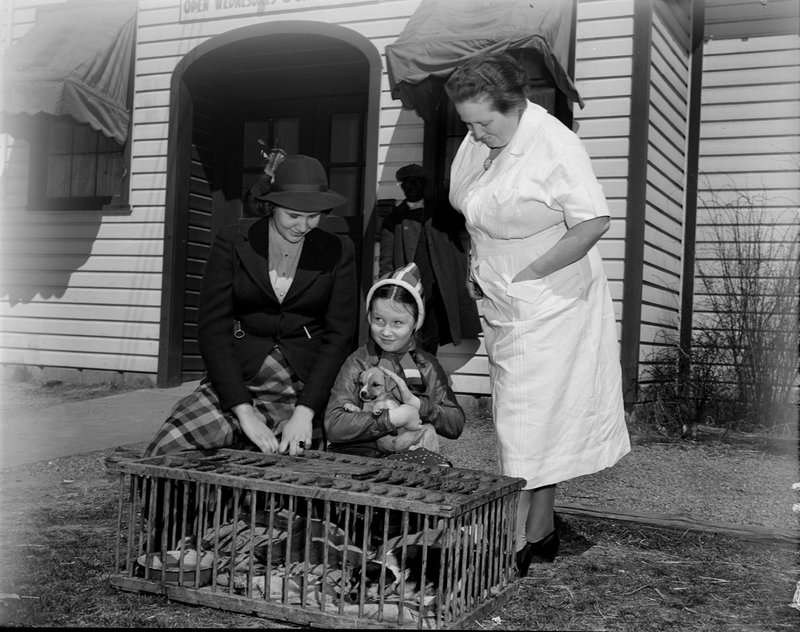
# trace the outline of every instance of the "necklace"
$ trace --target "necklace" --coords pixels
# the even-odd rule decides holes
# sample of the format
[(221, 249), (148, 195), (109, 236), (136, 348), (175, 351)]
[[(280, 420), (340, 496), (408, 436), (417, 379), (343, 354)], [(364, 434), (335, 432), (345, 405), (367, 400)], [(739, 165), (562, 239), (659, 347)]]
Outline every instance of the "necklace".
[(268, 260), (269, 274), (275, 293), (281, 303), (291, 285), (296, 271), (305, 238), (296, 243), (290, 242), (283, 237), (273, 225), (269, 231), (269, 253)]
[[(483, 164), (483, 168), (485, 171), (489, 169), (498, 155), (502, 152), (506, 145), (499, 147), (494, 147), (490, 148), (490, 152), (488, 157), (484, 160)], [(495, 152), (493, 156), (491, 153)]]

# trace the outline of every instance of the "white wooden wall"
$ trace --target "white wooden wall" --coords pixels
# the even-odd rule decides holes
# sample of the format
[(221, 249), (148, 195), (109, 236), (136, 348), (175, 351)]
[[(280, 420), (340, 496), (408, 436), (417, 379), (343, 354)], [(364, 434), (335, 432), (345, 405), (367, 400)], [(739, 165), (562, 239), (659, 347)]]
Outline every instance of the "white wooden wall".
[(667, 344), (675, 345), (679, 325), (683, 252), (684, 210), (689, 88), (690, 4), (687, 0), (659, 1), (654, 4), (651, 55), (647, 182), (643, 281), (639, 356), (642, 370), (646, 370), (651, 355)]
[[(781, 35), (746, 39), (711, 40), (705, 43), (698, 197), (697, 268), (713, 273), (718, 255), (716, 231), (711, 226), (712, 219), (726, 203), (737, 206), (745, 223), (744, 234), (760, 234), (765, 240), (763, 252), (778, 257), (787, 252), (786, 245), (797, 239), (800, 208), (800, 35)], [(703, 285), (696, 274), (696, 319), (702, 319), (707, 310), (707, 299)]]
[(576, 86), (585, 103), (585, 108), (574, 107), (574, 116), (578, 135), (583, 141), (590, 155), (595, 172), (602, 185), (612, 216), (611, 226), (598, 245), (609, 281), (611, 293), (619, 324), (622, 308), (627, 202), (628, 189), (627, 185), (631, 99), (633, 11), (633, 0), (578, 0), (577, 17), (575, 77)]
[[(1, 363), (149, 374), (156, 371), (160, 306), (163, 209), (138, 208), (129, 216), (111, 216), (92, 211), (67, 211), (51, 212), (26, 208), (28, 183), (28, 147), (26, 142), (5, 137), (6, 152), (3, 165), (3, 206), (0, 224), (2, 251), (2, 288), (0, 292), (0, 313), (2, 332)], [(17, 41), (34, 24), (37, 6), (54, 3), (35, 0), (9, 0), (5, 8), (11, 20), (9, 41)]]

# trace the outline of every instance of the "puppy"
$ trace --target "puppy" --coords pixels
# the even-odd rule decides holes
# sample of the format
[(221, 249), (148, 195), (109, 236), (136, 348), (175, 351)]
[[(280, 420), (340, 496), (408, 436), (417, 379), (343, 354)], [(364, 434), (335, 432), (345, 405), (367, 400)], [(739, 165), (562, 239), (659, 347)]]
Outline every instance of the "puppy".
[[(384, 410), (398, 407), (401, 403), (393, 393), (393, 380), (377, 366), (365, 369), (359, 376), (359, 397), (363, 403), (361, 409), (349, 403), (344, 406), (349, 412), (366, 411), (378, 416)], [(423, 447), (434, 452), (439, 452), (438, 436), (432, 424), (423, 424), (421, 428), (414, 430), (399, 428), (396, 436), (387, 435), (379, 438), (376, 442), (379, 449), (385, 452), (396, 452)]]
[(401, 403), (395, 396), (392, 391), (393, 384), (391, 378), (376, 366), (365, 369), (359, 376), (359, 397), (363, 403), (361, 410), (372, 412), (376, 417), (385, 409), (396, 408)]
[[(351, 571), (349, 587), (349, 603), (358, 603), (360, 599), (361, 588), (363, 582), (365, 603), (379, 602), (381, 594), (386, 598), (390, 596), (396, 592), (401, 570), (396, 566), (396, 560), (391, 556), (387, 556), (387, 561), (385, 565), (380, 562), (373, 560), (366, 561), (363, 574), (361, 564), (355, 564), (350, 567)], [(380, 578), (383, 572), (383, 579)]]
[[(401, 568), (400, 563), (402, 559), (402, 547), (396, 547), (387, 553), (385, 564), (378, 560), (371, 560), (367, 562), (363, 577), (360, 566), (354, 567), (351, 585), (351, 599), (356, 603), (359, 598), (362, 580), (364, 582), (365, 602), (378, 601), (381, 594), (386, 597), (400, 593), (402, 584), (404, 599), (411, 600), (419, 598), (423, 584), (423, 545), (414, 544), (406, 547), (405, 565)], [(425, 598), (435, 595), (439, 585), (442, 556), (441, 548), (429, 546), (424, 571)], [(380, 580), (383, 572), (383, 581)]]

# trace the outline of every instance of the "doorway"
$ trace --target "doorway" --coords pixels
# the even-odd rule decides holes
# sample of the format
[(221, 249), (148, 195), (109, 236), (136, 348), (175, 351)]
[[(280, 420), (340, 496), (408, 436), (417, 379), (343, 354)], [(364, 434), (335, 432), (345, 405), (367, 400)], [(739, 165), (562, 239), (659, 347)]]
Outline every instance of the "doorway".
[(377, 156), (377, 115), (380, 87), (381, 59), (370, 42), (342, 27), (296, 23), (268, 23), (234, 31), (210, 40), (182, 61), (174, 76), (170, 121), (164, 280), (158, 385), (169, 386), (200, 378), (205, 370), (197, 341), (198, 302), (203, 270), (218, 227), (242, 217), (242, 195), (257, 180), (264, 165), (259, 140), (270, 147), (276, 145), (291, 154), (300, 153), (316, 157), (327, 170), (330, 188), (348, 197), (349, 203), (324, 219), (322, 228), (349, 236), (356, 246), (356, 254), (363, 262), (364, 234), (374, 203)]

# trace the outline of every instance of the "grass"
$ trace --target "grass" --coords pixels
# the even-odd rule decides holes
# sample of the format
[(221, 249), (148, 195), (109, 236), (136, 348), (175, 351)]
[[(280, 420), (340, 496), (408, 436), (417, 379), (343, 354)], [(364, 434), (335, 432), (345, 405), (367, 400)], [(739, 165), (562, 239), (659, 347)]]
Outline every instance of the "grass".
[[(472, 629), (525, 630), (713, 631), (793, 630), (800, 624), (800, 613), (789, 606), (799, 575), (797, 545), (780, 538), (748, 539), (688, 531), (684, 532), (572, 515), (561, 518), (562, 552), (553, 565), (532, 565), (529, 576), (515, 583), (510, 600), (498, 610), (472, 622)], [(107, 459), (131, 455), (140, 445), (121, 450), (109, 450), (0, 471), (0, 625), (7, 627), (84, 627), (159, 628), (180, 627), (299, 628), (294, 624), (171, 601), (162, 596), (119, 591), (110, 585), (119, 488), (117, 477), (108, 471)], [(94, 395), (53, 384), (45, 396), (90, 397)], [(489, 446), (491, 427), (477, 426), (474, 446)], [(477, 467), (491, 465), (487, 450), (471, 456)], [(682, 452), (694, 449), (689, 445), (681, 445)]]
[[(532, 566), (529, 576), (516, 583), (511, 600), (498, 611), (473, 623), (473, 629), (554, 630), (708, 631), (797, 629), (799, 613), (788, 606), (798, 574), (796, 548), (791, 544), (772, 540), (752, 541), (715, 535), (671, 531), (571, 516), (561, 520), (562, 552), (555, 564)], [(4, 472), (1, 491), (3, 498), (0, 585), (0, 624), (5, 626), (128, 627), (287, 627), (287, 623), (170, 601), (160, 596), (119, 591), (110, 586), (118, 488), (116, 476), (109, 473), (105, 461), (114, 451), (106, 451)]]

